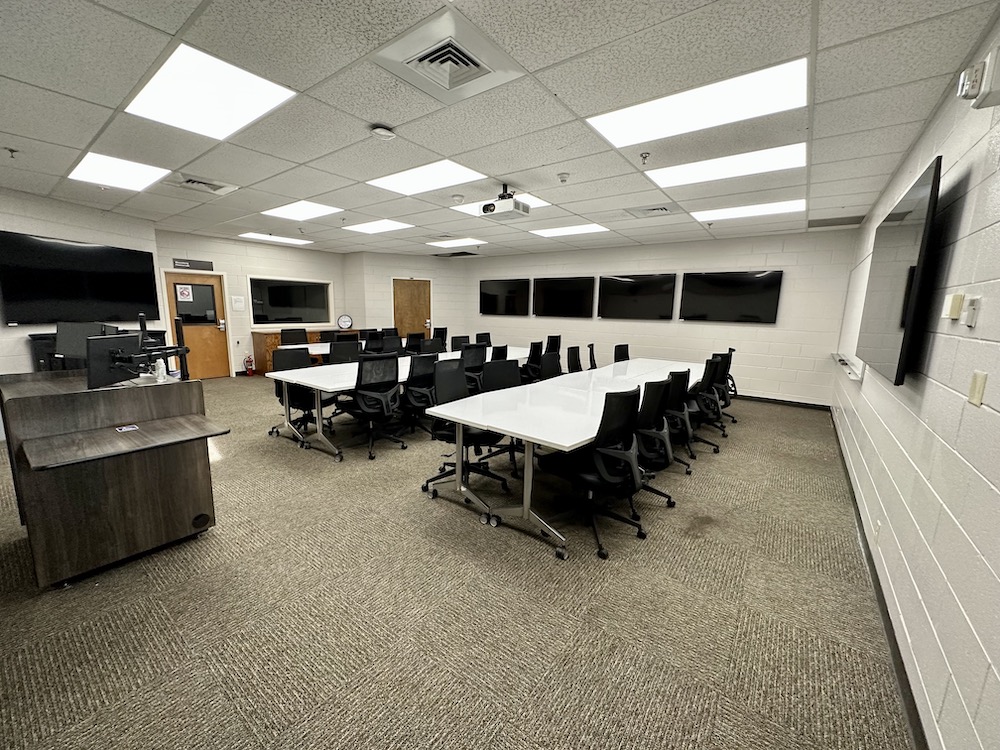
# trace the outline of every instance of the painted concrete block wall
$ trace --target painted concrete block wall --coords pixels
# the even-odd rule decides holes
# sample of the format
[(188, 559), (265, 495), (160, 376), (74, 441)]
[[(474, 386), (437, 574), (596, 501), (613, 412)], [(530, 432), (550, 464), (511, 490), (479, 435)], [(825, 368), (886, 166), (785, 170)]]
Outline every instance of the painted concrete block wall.
[[(1000, 109), (972, 110), (967, 103), (949, 96), (914, 146), (861, 230), (840, 345), (846, 353), (856, 342), (875, 227), (937, 154), (944, 156), (938, 219), (942, 222), (945, 265), (931, 309), (939, 312), (945, 294), (959, 292), (983, 296), (983, 309), (977, 328), (935, 318), (920, 373), (907, 375), (904, 386), (895, 387), (878, 373), (867, 371), (861, 384), (837, 373), (833, 412), (867, 536), (930, 747), (956, 750), (1000, 747), (1000, 406)], [(966, 401), (973, 369), (990, 373), (983, 406), (975, 407)], [(1000, 31), (994, 28), (979, 57), (1000, 43)]]
[[(594, 341), (599, 365), (610, 363), (615, 343), (629, 343), (632, 357), (652, 357), (685, 361), (703, 361), (713, 352), (735, 347), (733, 373), (741, 393), (784, 400), (827, 405), (831, 402), (834, 364), (830, 356), (837, 348), (849, 273), (856, 246), (856, 231), (835, 231), (778, 236), (655, 245), (609, 250), (579, 250), (541, 254), (466, 259), (471, 295), (466, 313), (467, 329), (456, 333), (492, 332), (494, 341), (525, 345), (553, 333), (563, 335), (563, 348), (578, 344), (585, 364), (588, 344)], [(732, 324), (680, 321), (677, 316), (681, 294), (676, 294), (673, 321), (646, 321), (498, 316), (479, 315), (478, 282), (483, 279), (605, 275), (635, 273), (772, 270), (784, 270), (776, 325)]]

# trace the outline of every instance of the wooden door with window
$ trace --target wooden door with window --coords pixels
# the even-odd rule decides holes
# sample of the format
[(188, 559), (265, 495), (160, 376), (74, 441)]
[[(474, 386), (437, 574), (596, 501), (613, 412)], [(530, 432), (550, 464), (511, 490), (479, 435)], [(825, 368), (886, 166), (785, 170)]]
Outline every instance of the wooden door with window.
[(400, 336), (405, 337), (410, 333), (425, 332), (425, 337), (430, 337), (431, 319), (431, 282), (427, 280), (405, 279), (393, 279), (394, 326), (398, 329)]
[(190, 350), (187, 360), (191, 378), (196, 380), (231, 376), (225, 321), (224, 292), (221, 276), (202, 274), (166, 273), (166, 283), (171, 322), (177, 317), (181, 317), (185, 343)]

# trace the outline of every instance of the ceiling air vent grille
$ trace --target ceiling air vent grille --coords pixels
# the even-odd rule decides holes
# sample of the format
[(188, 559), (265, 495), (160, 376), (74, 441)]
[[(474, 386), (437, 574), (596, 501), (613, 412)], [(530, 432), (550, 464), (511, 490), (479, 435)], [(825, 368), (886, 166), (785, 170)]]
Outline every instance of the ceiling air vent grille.
[(178, 187), (219, 196), (227, 195), (239, 189), (238, 186), (215, 182), (205, 179), (182, 174), (177, 174), (167, 183)]
[(479, 254), (475, 253), (466, 251), (457, 251), (453, 252), (443, 253), (438, 253), (432, 254), (436, 257), (447, 257), (445, 258), (464, 257), (476, 256)]
[(624, 209), (633, 217), (642, 219), (677, 215), (682, 213), (680, 207), (675, 203), (667, 203), (651, 206), (628, 208)]
[(819, 219), (810, 219), (808, 222), (808, 228), (825, 228), (860, 225), (865, 217), (863, 216), (850, 216), (846, 217), (839, 217)]
[(446, 90), (451, 90), (488, 74), (493, 71), (463, 48), (452, 38), (448, 38), (421, 54), (405, 62), (408, 67)]

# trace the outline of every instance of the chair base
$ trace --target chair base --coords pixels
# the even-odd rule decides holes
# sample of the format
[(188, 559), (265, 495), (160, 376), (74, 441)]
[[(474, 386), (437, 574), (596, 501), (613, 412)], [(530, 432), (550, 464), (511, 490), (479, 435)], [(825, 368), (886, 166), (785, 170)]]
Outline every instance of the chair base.
[(576, 509), (549, 519), (549, 523), (554, 524), (567, 518), (573, 518), (580, 519), (590, 525), (597, 545), (596, 553), (600, 559), (609, 559), (609, 553), (602, 543), (599, 527), (597, 521), (598, 517), (603, 517), (618, 521), (627, 525), (631, 526), (637, 530), (636, 537), (644, 540), (648, 535), (640, 523), (640, 519), (635, 510), (632, 497), (628, 498), (633, 517), (629, 518), (605, 506), (598, 505), (593, 501), (592, 493), (588, 493), (587, 501), (588, 505), (585, 509)]
[[(491, 471), (488, 465), (486, 456), (476, 461), (469, 461), (467, 452), (464, 462), (464, 481), (468, 480), (470, 474), (475, 474), (500, 482), (503, 492), (509, 492), (509, 486), (506, 478)], [(421, 490), (426, 492), (435, 484), (450, 478), (454, 478), (456, 474), (456, 462), (443, 462), (439, 473), (425, 481), (421, 486)]]

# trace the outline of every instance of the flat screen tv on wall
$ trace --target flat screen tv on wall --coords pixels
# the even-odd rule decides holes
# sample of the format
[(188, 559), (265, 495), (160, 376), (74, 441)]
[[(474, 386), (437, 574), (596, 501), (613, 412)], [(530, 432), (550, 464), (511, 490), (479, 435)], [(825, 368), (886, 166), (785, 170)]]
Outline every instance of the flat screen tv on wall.
[(529, 279), (510, 279), (506, 280), (480, 280), (480, 313), (484, 315), (508, 315), (527, 316), (529, 312)]
[(598, 316), (602, 318), (616, 319), (671, 320), (673, 311), (676, 274), (653, 274), (647, 275), (613, 276), (600, 278), (598, 298)]
[(680, 311), (680, 318), (693, 321), (756, 323), (772, 324), (776, 322), (781, 283), (783, 271), (772, 271), (684, 273)]
[(856, 352), (859, 358), (896, 385), (904, 383), (905, 374), (918, 366), (930, 325), (930, 310), (934, 285), (940, 273), (941, 256), (934, 218), (936, 212), (941, 172), (941, 157), (937, 156), (925, 170), (876, 229), (871, 257), (871, 263)]
[(594, 288), (594, 277), (570, 277), (568, 278), (539, 278), (534, 280), (533, 311), (536, 316), (555, 317), (569, 317), (590, 318), (593, 314)]
[(44, 324), (60, 322), (117, 321), (136, 321), (142, 312), (148, 320), (159, 320), (159, 310), (153, 254), (149, 252), (0, 231), (0, 293), (4, 318), (7, 324)]

